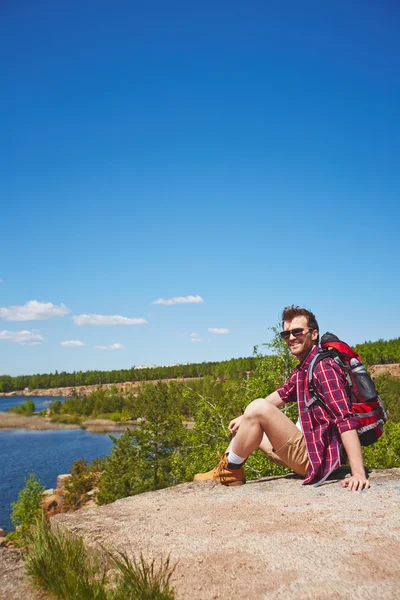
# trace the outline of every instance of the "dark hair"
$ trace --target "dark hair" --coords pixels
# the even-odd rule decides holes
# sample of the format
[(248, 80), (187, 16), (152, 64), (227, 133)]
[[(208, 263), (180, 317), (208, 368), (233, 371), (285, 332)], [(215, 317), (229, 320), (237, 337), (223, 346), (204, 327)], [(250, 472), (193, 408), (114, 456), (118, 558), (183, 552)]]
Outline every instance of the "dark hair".
[[(304, 308), (294, 305), (290, 305), (292, 306), (285, 307), (282, 312), (282, 329), (285, 321), (290, 321), (294, 318), (298, 316), (305, 316), (307, 319), (307, 323), (310, 329), (317, 330), (319, 333), (319, 326), (315, 316), (312, 312)], [(319, 342), (319, 335), (315, 343), (318, 344)]]

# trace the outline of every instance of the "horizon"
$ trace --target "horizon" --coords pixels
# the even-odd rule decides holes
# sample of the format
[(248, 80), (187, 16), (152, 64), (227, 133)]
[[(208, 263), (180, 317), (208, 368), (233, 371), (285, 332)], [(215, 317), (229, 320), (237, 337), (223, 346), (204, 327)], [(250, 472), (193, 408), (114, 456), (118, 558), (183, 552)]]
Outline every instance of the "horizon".
[(284, 306), (296, 304), (315, 312), (321, 331), (332, 331), (352, 346), (371, 340), (400, 338), (398, 311), (400, 251), (398, 239), (400, 176), (398, 165), (400, 130), (399, 107), (400, 6), (390, 2), (368, 5), (360, 0), (328, 6), (315, 1), (264, 4), (259, 0), (246, 7), (237, 0), (191, 6), (181, 0), (138, 2), (45, 2), (38, 6), (24, 0), (1, 7), (0, 46), (7, 59), (3, 67), (0, 125), (2, 130), (0, 192), (3, 200), (0, 275), (0, 371), (13, 377), (23, 374), (128, 369), (133, 365), (216, 362), (250, 356), (254, 347), (270, 341)]

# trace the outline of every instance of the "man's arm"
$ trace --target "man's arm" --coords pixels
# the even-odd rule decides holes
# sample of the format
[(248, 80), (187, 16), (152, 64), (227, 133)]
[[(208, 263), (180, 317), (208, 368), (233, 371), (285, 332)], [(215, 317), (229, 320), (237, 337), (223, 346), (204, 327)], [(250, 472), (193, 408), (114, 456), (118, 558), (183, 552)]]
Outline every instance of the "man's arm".
[(349, 491), (360, 491), (365, 487), (366, 489), (370, 487), (370, 484), (366, 477), (360, 441), (356, 429), (348, 430), (341, 433), (341, 439), (349, 460), (351, 472), (351, 477), (342, 481), (342, 486), (345, 487), (347, 486)]

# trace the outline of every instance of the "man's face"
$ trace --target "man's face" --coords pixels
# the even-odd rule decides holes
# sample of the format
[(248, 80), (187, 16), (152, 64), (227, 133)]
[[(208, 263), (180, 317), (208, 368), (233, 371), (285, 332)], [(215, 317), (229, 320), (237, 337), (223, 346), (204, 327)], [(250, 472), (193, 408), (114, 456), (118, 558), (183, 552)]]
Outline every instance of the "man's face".
[(300, 363), (308, 354), (318, 337), (318, 330), (310, 330), (306, 316), (296, 316), (290, 321), (284, 321), (283, 330), (285, 331), (297, 329), (303, 329), (303, 334), (296, 336), (292, 334), (285, 340), (291, 353), (298, 358)]

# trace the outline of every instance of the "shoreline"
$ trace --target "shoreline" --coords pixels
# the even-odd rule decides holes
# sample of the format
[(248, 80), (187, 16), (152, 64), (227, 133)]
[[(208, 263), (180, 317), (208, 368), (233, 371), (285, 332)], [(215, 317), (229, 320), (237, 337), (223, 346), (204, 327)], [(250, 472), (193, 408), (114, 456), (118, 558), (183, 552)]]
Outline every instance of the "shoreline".
[[(74, 430), (83, 429), (91, 433), (114, 433), (123, 432), (129, 429), (135, 428), (140, 422), (140, 420), (120, 424), (110, 419), (87, 419), (78, 424), (70, 424), (53, 422), (49, 417), (43, 417), (35, 415), (29, 417), (13, 413), (0, 411), (0, 430), (24, 429), (41, 431), (50, 430)], [(183, 421), (182, 424), (188, 429), (193, 429), (194, 425), (194, 421)]]
[(135, 423), (124, 424), (120, 425), (111, 420), (105, 419), (88, 419), (79, 424), (69, 424), (52, 422), (50, 418), (34, 415), (30, 417), (7, 412), (0, 412), (0, 430), (24, 429), (40, 431), (53, 430), (75, 430), (84, 429), (89, 432), (94, 433), (123, 432), (130, 428), (134, 427)]
[(0, 392), (0, 397), (15, 397), (13, 396), (28, 397), (42, 396), (63, 397), (85, 396), (90, 394), (95, 391), (102, 390), (110, 390), (111, 388), (115, 388), (119, 391), (128, 392), (142, 385), (153, 384), (157, 384), (160, 380), (164, 383), (188, 381), (192, 381), (201, 379), (201, 377), (190, 377), (185, 378), (181, 377), (179, 378), (172, 378), (157, 380), (148, 380), (119, 383), (111, 383), (90, 385), (67, 387), (48, 388), (44, 389), (23, 390), (8, 392)]

